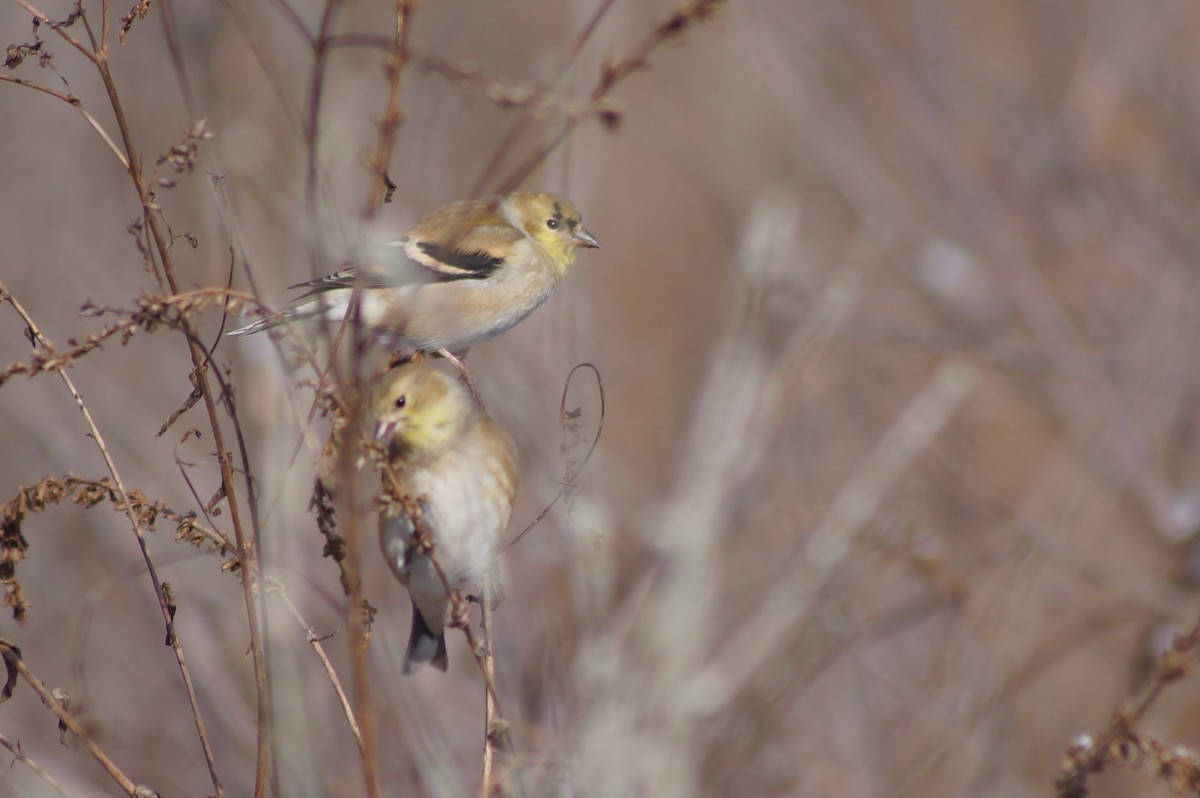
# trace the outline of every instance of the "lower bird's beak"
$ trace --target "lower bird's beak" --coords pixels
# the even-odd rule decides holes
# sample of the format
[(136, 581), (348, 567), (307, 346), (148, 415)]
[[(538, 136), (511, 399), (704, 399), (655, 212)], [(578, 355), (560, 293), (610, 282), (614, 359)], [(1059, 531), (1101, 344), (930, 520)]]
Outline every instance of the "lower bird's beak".
[(600, 248), (601, 246), (597, 240), (584, 228), (581, 225), (574, 235), (574, 240), (577, 245), (589, 248)]
[(375, 426), (374, 431), (374, 437), (377, 442), (381, 443), (385, 443), (387, 439), (391, 436), (396, 426), (394, 422), (378, 421)]

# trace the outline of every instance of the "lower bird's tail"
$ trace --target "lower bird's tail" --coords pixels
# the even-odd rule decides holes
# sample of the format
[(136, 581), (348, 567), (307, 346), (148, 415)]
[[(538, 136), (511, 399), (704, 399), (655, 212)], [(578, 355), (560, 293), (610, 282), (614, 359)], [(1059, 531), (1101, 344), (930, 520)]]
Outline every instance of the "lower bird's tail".
[(443, 672), (448, 671), (448, 658), (444, 633), (434, 634), (420, 613), (414, 601), (412, 608), (412, 629), (402, 669), (403, 674), (411, 673), (424, 663), (429, 663)]

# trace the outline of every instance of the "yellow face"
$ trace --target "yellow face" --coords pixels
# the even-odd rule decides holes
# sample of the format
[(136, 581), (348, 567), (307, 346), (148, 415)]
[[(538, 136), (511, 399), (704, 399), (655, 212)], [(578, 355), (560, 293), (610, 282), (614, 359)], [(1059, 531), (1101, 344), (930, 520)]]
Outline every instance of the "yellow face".
[(599, 244), (583, 225), (580, 214), (569, 201), (556, 195), (542, 192), (513, 194), (513, 200), (521, 219), (525, 231), (552, 255), (555, 260), (565, 266), (573, 262), (577, 247), (599, 248)]
[(428, 365), (411, 363), (397, 368), (383, 375), (372, 396), (371, 407), (376, 422), (375, 439), (387, 448), (390, 455), (413, 458), (437, 452), (452, 442), (462, 430), (474, 410), (473, 401), (467, 391), (454, 379)]

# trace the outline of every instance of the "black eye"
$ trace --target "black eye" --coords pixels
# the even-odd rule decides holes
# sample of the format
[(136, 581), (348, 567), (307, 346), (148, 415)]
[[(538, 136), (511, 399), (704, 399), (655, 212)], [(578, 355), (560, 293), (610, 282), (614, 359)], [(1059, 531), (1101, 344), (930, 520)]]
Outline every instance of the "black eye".
[(554, 230), (558, 229), (560, 225), (559, 219), (552, 218), (547, 220), (546, 224), (549, 229)]
[(407, 400), (405, 395), (400, 395), (395, 401), (395, 406), (397, 409), (404, 408), (406, 404)]

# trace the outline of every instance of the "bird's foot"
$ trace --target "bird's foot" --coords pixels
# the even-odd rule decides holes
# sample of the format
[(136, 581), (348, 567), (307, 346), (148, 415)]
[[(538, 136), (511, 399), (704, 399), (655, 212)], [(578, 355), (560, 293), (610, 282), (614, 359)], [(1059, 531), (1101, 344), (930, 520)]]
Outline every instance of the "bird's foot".
[(437, 354), (450, 362), (460, 373), (460, 377), (470, 392), (477, 405), (484, 410), (484, 402), (470, 370), (466, 365), (464, 361), (455, 354), (446, 349), (437, 350)]

